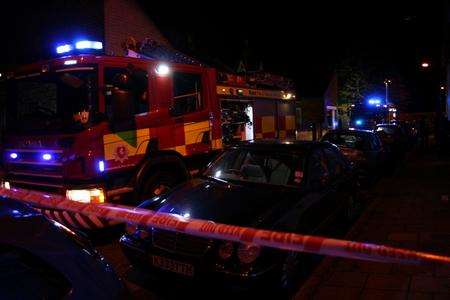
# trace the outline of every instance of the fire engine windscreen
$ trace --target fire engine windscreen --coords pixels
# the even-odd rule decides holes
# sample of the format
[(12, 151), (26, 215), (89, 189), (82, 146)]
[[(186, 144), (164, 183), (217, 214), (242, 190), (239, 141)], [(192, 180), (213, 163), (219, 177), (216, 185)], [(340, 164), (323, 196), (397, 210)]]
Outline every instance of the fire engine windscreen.
[(97, 73), (93, 68), (88, 70), (79, 70), (56, 72), (42, 73), (38, 75), (17, 77), (7, 82), (7, 120), (6, 125), (9, 130), (25, 132), (76, 131), (81, 130), (88, 124), (96, 121), (98, 104)]

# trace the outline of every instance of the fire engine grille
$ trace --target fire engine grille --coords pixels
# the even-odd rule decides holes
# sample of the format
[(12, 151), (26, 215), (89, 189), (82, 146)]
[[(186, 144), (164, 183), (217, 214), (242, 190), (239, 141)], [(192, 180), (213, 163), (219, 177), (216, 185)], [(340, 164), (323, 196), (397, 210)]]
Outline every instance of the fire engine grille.
[(153, 228), (152, 231), (152, 243), (155, 247), (174, 253), (187, 255), (192, 256), (202, 256), (212, 247), (213, 241), (209, 239), (206, 239), (185, 234), (181, 233), (174, 232)]
[(10, 160), (6, 161), (7, 173), (7, 178), (11, 183), (13, 187), (17, 187), (55, 193), (62, 193), (63, 189), (63, 169), (62, 165), (59, 161), (60, 153), (50, 151), (54, 158), (51, 162), (46, 162), (41, 159), (41, 155), (45, 151), (25, 149), (12, 150), (18, 154), (19, 158), (15, 160)]

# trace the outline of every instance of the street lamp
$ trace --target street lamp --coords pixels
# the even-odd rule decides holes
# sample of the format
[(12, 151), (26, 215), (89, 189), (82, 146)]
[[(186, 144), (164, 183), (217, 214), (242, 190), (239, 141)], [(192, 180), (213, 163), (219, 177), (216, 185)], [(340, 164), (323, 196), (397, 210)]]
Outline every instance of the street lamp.
[(385, 85), (385, 104), (387, 105), (389, 104), (388, 97), (388, 88), (390, 83), (391, 85), (392, 81), (389, 79), (385, 79), (384, 83)]
[(429, 68), (430, 67), (430, 63), (426, 62), (422, 62), (421, 65), (422, 68)]

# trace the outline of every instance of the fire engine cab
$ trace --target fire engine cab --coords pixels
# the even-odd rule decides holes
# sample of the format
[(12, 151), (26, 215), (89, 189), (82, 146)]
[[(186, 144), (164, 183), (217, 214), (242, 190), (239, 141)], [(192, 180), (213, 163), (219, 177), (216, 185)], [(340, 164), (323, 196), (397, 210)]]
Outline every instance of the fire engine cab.
[[(225, 145), (237, 140), (267, 137), (295, 137), (294, 94), (287, 91), (252, 88), (248, 85), (227, 79), (219, 82), (216, 70), (183, 56), (178, 52), (159, 60), (145, 54), (131, 51), (129, 56), (107, 56), (102, 54), (102, 43), (94, 41), (79, 41), (72, 44), (59, 45), (56, 51), (61, 57), (20, 67), (2, 77), (1, 86), (6, 90), (6, 125), (2, 148), (5, 177), (1, 183), (7, 188), (23, 188), (49, 193), (65, 194), (70, 200), (88, 203), (108, 202), (135, 205), (146, 199), (160, 194), (188, 178)], [(108, 221), (62, 211), (43, 210), (48, 216), (72, 227), (87, 229), (95, 229), (110, 225)]]

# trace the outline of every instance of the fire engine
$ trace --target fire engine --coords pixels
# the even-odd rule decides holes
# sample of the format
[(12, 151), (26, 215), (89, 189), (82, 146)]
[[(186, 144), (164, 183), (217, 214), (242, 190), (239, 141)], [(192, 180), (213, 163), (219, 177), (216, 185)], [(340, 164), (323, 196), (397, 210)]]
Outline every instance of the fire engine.
[[(58, 46), (56, 50), (60, 57), (19, 67), (3, 75), (1, 84), (6, 92), (6, 126), (2, 145), (4, 177), (2, 183), (5, 188), (24, 188), (41, 192), (65, 194), (68, 199), (86, 203), (101, 203), (105, 202), (135, 205), (144, 200), (162, 193), (191, 176), (226, 144), (239, 140), (267, 137), (286, 138), (295, 136), (295, 95), (289, 90), (262, 89), (242, 81), (242, 77), (221, 73), (175, 51), (169, 55), (159, 55), (163, 59), (155, 59), (150, 51), (130, 51), (124, 56), (108, 56), (103, 54), (101, 42), (84, 40)], [(65, 211), (43, 210), (49, 217), (75, 228), (96, 229), (111, 225), (106, 220), (74, 214)]]

